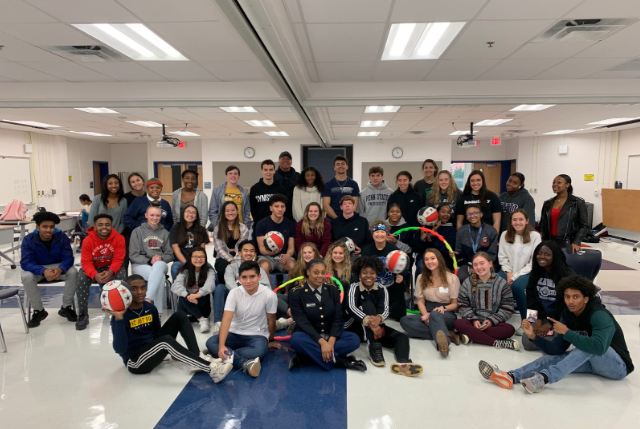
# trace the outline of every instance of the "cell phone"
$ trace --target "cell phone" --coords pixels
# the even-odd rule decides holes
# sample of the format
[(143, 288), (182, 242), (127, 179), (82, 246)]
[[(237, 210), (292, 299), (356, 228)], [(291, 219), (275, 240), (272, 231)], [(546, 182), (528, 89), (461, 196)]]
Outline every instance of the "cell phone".
[(480, 329), (485, 328), (483, 327), (487, 326), (487, 324), (488, 323), (484, 322), (480, 325)]
[(535, 310), (528, 309), (527, 312), (527, 317), (526, 315), (527, 321), (528, 319), (530, 323), (535, 323), (538, 317), (538, 312), (539, 311)]

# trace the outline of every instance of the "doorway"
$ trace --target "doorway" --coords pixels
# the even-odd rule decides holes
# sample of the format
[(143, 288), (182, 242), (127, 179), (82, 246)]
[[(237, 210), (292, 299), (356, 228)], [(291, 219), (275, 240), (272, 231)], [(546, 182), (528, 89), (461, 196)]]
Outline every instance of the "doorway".
[(198, 179), (197, 188), (203, 190), (202, 162), (154, 162), (154, 175), (162, 182), (163, 186), (161, 197), (171, 205), (172, 203), (172, 195), (174, 191), (182, 187), (181, 175), (184, 170), (193, 170), (198, 172)]
[(93, 161), (93, 170), (94, 196), (101, 194), (101, 185), (102, 181), (109, 173), (108, 162), (98, 161)]
[(471, 162), (467, 161), (454, 161), (451, 165), (451, 172), (459, 188), (463, 190), (467, 180), (472, 171), (477, 170), (482, 171), (485, 177), (487, 189), (499, 195), (506, 191), (506, 183), (510, 175), (516, 171), (516, 160), (501, 160), (499, 161)]

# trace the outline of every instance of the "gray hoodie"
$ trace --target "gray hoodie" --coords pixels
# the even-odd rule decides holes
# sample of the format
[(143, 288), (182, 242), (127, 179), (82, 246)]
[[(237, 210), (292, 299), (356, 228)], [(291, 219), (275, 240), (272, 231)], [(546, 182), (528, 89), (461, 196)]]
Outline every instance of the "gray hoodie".
[[(179, 273), (171, 287), (171, 291), (177, 295), (184, 297), (188, 296), (190, 292), (186, 288), (186, 280), (188, 275), (188, 271), (186, 270)], [(200, 293), (203, 297), (212, 293), (215, 289), (215, 271), (210, 268), (206, 280), (203, 286), (197, 290), (197, 293)], [(196, 290), (197, 288), (197, 283), (200, 273), (196, 272), (195, 274), (196, 280)]]
[(160, 255), (163, 261), (167, 263), (174, 261), (174, 254), (170, 244), (169, 233), (162, 225), (156, 230), (152, 229), (146, 221), (137, 228), (133, 230), (131, 237), (129, 248), (129, 258), (133, 264), (148, 265), (151, 259), (156, 255)]
[[(207, 195), (202, 191), (196, 187), (196, 193), (193, 205), (197, 208), (200, 219), (200, 223), (205, 228), (208, 220), (208, 212), (209, 204)], [(181, 196), (183, 187), (173, 192), (172, 197), (172, 211), (174, 222), (178, 224), (181, 220), (180, 216)]]
[(380, 188), (376, 189), (369, 182), (366, 188), (360, 192), (360, 196), (358, 208), (358, 213), (370, 223), (375, 220), (387, 218), (387, 201), (389, 197), (393, 192), (386, 184), (384, 180), (383, 180)]
[(520, 188), (513, 196), (506, 192), (500, 194), (499, 198), (502, 208), (501, 224), (500, 233), (507, 230), (511, 213), (518, 209), (524, 209), (527, 213), (530, 225), (535, 228), (536, 215), (535, 210), (535, 204), (534, 200), (526, 188)]
[[(240, 286), (238, 279), (238, 275), (239, 269), (241, 262), (236, 262), (228, 265), (225, 271), (224, 276), (224, 282), (228, 290), (232, 290)], [(260, 285), (262, 285), (271, 288), (269, 277), (264, 270), (260, 267), (260, 272), (261, 276), (259, 281)]]

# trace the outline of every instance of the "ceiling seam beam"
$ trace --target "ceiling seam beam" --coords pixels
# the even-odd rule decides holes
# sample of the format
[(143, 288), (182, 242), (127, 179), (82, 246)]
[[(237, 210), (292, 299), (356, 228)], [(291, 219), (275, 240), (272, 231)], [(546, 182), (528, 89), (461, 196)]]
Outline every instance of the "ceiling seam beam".
[(168, 108), (172, 107), (183, 108), (208, 107), (218, 107), (251, 105), (253, 107), (290, 107), (290, 102), (282, 100), (236, 100), (221, 99), (211, 100), (113, 100), (95, 100), (97, 99), (85, 100), (81, 100), (72, 101), (64, 100), (57, 100), (49, 101), (45, 100), (29, 101), (20, 100), (22, 101), (0, 100), (0, 108), (70, 108), (83, 107), (87, 104), (100, 105), (100, 107), (113, 108)]
[[(640, 96), (594, 96), (580, 97), (582, 96), (568, 97), (565, 96), (559, 97), (548, 96), (544, 97), (518, 96), (516, 97), (490, 97), (444, 98), (417, 98), (413, 99), (399, 98), (386, 98), (380, 97), (375, 99), (375, 103), (379, 105), (421, 106), (472, 105), (504, 105), (513, 104), (517, 105), (524, 104), (554, 104), (558, 105), (569, 104), (636, 104), (640, 103)], [(308, 108), (327, 107), (354, 107), (367, 106), (371, 105), (374, 100), (366, 98), (340, 99), (333, 98), (321, 99), (315, 98), (315, 99), (304, 101), (303, 106)]]

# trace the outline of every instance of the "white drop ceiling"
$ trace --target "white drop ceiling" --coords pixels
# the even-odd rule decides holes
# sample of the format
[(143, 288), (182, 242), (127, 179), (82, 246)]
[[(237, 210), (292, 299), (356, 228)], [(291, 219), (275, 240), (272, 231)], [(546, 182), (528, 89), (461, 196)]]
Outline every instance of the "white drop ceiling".
[[(518, 135), (537, 135), (561, 129), (584, 129), (589, 122), (640, 115), (640, 70), (615, 70), (619, 66), (640, 57), (640, 0), (630, 0), (240, 0), (242, 7), (321, 137), (330, 144), (355, 139), (361, 131), (381, 132), (375, 139), (449, 139), (454, 129), (467, 130), (470, 123), (490, 119), (514, 119), (500, 126), (479, 128), (478, 138)], [(153, 121), (166, 124), (169, 131), (188, 130), (205, 138), (310, 140), (315, 132), (306, 125), (300, 110), (288, 99), (264, 58), (246, 38), (246, 29), (228, 13), (230, 0), (0, 0), (0, 119), (36, 121), (59, 125), (65, 130), (109, 134), (114, 137), (85, 137), (93, 141), (120, 142), (150, 141), (159, 138), (158, 129), (135, 126), (126, 121)], [(94, 45), (100, 42), (70, 25), (86, 23), (135, 23), (143, 23), (188, 58), (185, 62), (142, 62), (130, 61), (83, 62), (51, 53), (48, 47)], [(466, 22), (464, 29), (438, 60), (380, 61), (391, 23), (408, 22), (444, 22)], [(531, 41), (562, 19), (627, 18), (634, 23), (597, 42), (535, 43)], [(542, 112), (509, 112), (514, 106), (527, 103), (557, 104)], [(397, 113), (364, 114), (366, 105), (402, 105)], [(226, 113), (217, 106), (254, 106), (258, 113)], [(73, 107), (112, 107), (118, 114), (89, 114)], [(266, 129), (247, 125), (248, 120), (272, 121), (277, 127)], [(361, 121), (389, 121), (385, 127), (361, 128)], [(283, 131), (290, 137), (269, 137), (262, 131)], [(13, 125), (0, 124), (1, 128), (24, 129)]]

